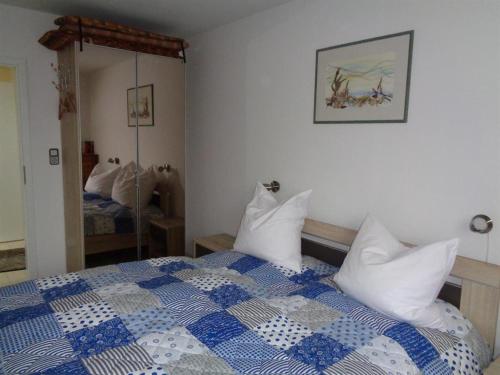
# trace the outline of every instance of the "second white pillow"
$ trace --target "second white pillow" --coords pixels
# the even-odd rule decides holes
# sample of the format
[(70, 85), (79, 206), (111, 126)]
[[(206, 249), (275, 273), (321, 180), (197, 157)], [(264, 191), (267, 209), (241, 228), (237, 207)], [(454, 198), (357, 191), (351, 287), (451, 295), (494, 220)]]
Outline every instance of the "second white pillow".
[(405, 321), (416, 326), (446, 330), (446, 326), (441, 312), (434, 302), (445, 282), (453, 266), (457, 252), (459, 241), (455, 239), (415, 248), (409, 248), (400, 243), (381, 223), (371, 216), (367, 216), (361, 227), (339, 272), (335, 275), (334, 279), (344, 292), (370, 307), (396, 319)]
[(293, 270), (297, 272), (301, 272), (301, 233), (307, 213), (309, 198), (312, 191), (308, 190), (295, 196), (280, 204), (262, 184), (258, 182), (252, 201), (247, 205), (234, 246), (234, 250), (266, 260), (273, 263)]

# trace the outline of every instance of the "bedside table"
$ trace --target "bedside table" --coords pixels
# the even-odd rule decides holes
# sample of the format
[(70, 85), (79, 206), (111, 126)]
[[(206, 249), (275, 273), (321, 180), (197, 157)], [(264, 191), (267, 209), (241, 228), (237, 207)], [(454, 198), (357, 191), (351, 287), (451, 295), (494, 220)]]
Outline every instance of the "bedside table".
[(195, 258), (215, 252), (220, 251), (227, 250), (231, 250), (235, 241), (235, 237), (227, 234), (219, 234), (205, 237), (201, 237), (194, 239), (193, 244), (193, 257)]
[(484, 372), (484, 375), (500, 375), (500, 356), (496, 358)]
[(184, 219), (180, 218), (161, 218), (159, 219), (153, 219), (150, 221), (148, 245), (149, 245), (149, 257), (154, 258), (168, 256), (185, 256), (185, 239), (184, 241), (185, 232)]

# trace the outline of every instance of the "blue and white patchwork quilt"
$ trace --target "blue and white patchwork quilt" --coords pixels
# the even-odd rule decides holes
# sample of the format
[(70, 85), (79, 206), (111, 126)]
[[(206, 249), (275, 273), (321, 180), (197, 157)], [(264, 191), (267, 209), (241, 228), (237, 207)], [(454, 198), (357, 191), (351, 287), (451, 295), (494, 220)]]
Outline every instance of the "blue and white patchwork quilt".
[(481, 374), (481, 365), (488, 361), (488, 349), (471, 324), (453, 307), (443, 302), (437, 302), (446, 313), (449, 325), (448, 334), (435, 330), (417, 328), (382, 315), (343, 294), (332, 281), (337, 269), (310, 257), (304, 257), (302, 273), (295, 273), (250, 256), (229, 251), (216, 253), (197, 259), (180, 257), (160, 258), (96, 268), (22, 283), (0, 289), (0, 374), (114, 375), (133, 374), (358, 374)]
[[(83, 197), (84, 225), (84, 230), (85, 236), (91, 236), (109, 234), (118, 234), (135, 233), (136, 229), (136, 225), (135, 214), (133, 210), (116, 202), (110, 198), (102, 198), (99, 194), (84, 192)], [(162, 218), (164, 215), (160, 208), (154, 205), (149, 205), (141, 210), (142, 220), (141, 220), (143, 232), (147, 232), (150, 219), (156, 218)]]

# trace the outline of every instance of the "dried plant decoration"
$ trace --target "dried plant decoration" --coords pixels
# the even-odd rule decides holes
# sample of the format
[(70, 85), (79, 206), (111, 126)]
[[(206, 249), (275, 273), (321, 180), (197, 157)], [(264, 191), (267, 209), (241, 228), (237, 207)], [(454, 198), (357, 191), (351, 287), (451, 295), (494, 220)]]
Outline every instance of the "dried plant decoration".
[(76, 113), (76, 97), (74, 93), (70, 91), (71, 73), (71, 69), (63, 64), (58, 64), (57, 67), (54, 63), (50, 63), (52, 68), (57, 75), (58, 82), (54, 81), (51, 82), (56, 89), (59, 93), (59, 108), (58, 115), (59, 121), (65, 113)]

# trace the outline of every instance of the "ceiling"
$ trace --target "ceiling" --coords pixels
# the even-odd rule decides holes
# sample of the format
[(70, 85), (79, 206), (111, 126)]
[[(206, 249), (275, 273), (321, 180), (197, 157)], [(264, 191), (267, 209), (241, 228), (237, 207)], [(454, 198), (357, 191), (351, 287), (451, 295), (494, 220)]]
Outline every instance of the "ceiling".
[(61, 15), (76, 15), (112, 21), (154, 32), (158, 32), (181, 37), (186, 37), (209, 30), (272, 7), (285, 3), (291, 0), (0, 0), (0, 3)]

